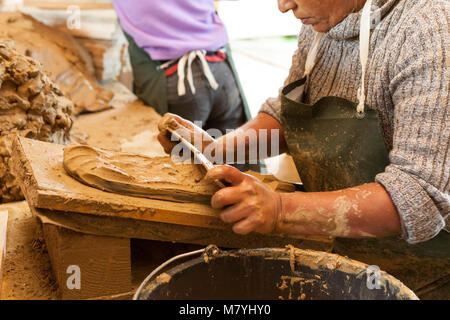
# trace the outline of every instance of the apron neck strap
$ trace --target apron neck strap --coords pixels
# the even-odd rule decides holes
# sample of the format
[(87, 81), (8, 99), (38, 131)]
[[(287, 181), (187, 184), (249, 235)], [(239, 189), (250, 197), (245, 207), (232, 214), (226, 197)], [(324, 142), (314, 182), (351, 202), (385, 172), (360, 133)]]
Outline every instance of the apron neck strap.
[(372, 0), (367, 0), (364, 6), (361, 17), (360, 30), (360, 58), (362, 71), (361, 82), (361, 86), (358, 91), (358, 98), (359, 102), (357, 108), (357, 118), (363, 118), (364, 116), (365, 92), (365, 82), (366, 68), (368, 60), (369, 52), (370, 37), (371, 17), (371, 10)]
[(315, 65), (320, 42), (324, 35), (324, 33), (316, 33), (316, 34), (311, 47), (308, 53), (305, 65), (305, 68), (304, 77), (308, 77)]
[[(357, 118), (364, 118), (365, 90), (365, 78), (367, 62), (368, 62), (370, 38), (371, 16), (371, 10), (372, 0), (367, 0), (362, 11), (360, 23), (360, 35), (359, 39), (360, 45), (360, 59), (362, 68), (361, 85), (358, 91), (358, 95)], [(306, 59), (304, 77), (308, 77), (315, 65), (320, 42), (325, 34), (323, 33), (316, 33), (315, 37)]]

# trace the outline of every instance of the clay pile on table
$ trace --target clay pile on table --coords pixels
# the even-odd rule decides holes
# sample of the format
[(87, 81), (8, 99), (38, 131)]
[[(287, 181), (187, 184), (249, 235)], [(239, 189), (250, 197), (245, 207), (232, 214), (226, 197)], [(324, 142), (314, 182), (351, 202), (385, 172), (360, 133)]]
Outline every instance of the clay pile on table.
[(0, 13), (0, 38), (13, 40), (15, 48), (21, 53), (34, 59), (40, 62), (52, 81), (56, 83), (60, 89), (68, 98), (72, 100), (75, 106), (75, 114), (86, 112), (94, 112), (111, 108), (109, 101), (113, 98), (113, 93), (100, 87), (93, 75), (93, 65), (88, 52), (81, 47), (71, 36), (57, 29), (48, 26), (27, 15), (18, 12), (10, 13)]
[(38, 62), (29, 57), (20, 54), (13, 48), (11, 43), (0, 40), (0, 202), (5, 202), (24, 199), (10, 169), (10, 152), (12, 140), (16, 134), (26, 137), (43, 141), (65, 144), (70, 141), (70, 131), (73, 122), (71, 116), (74, 107), (72, 102), (68, 99), (64, 95), (47, 76)]

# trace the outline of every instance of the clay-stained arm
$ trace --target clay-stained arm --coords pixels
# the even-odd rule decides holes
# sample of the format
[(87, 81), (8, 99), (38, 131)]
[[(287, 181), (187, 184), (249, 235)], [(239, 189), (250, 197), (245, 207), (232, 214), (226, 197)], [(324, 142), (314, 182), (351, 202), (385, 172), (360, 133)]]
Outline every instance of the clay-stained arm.
[[(207, 132), (196, 126), (191, 122), (173, 114), (168, 113), (163, 116), (158, 125), (159, 132), (158, 139), (167, 153), (170, 154), (177, 142), (171, 141), (170, 134), (167, 129), (177, 130), (183, 137), (189, 141), (193, 141), (195, 145), (199, 150), (206, 151), (205, 155), (210, 157), (218, 164), (222, 164), (226, 162), (227, 158), (227, 153), (233, 155), (232, 160), (236, 162), (239, 149), (246, 157), (247, 162), (249, 159), (248, 155), (254, 153), (259, 155), (259, 148), (263, 143), (267, 146), (268, 156), (273, 156), (277, 154), (271, 153), (272, 137), (279, 138), (274, 142), (278, 144), (279, 154), (287, 150), (283, 135), (281, 124), (274, 118), (268, 114), (264, 113), (259, 113), (256, 117), (232, 132), (214, 140)], [(262, 131), (265, 131), (262, 141), (260, 135)], [(197, 143), (200, 139), (201, 144)], [(217, 155), (221, 154), (220, 159)], [(252, 152), (249, 151), (253, 148)], [(251, 138), (256, 137), (256, 139)]]
[(281, 194), (282, 207), (274, 232), (288, 234), (306, 234), (323, 235), (339, 237), (357, 238), (380, 237), (400, 235), (401, 231), (400, 219), (396, 209), (389, 195), (379, 183), (369, 183), (355, 187), (331, 192), (304, 193), (300, 192)]
[[(264, 113), (259, 113), (256, 117), (234, 131), (217, 139), (215, 148), (223, 151), (224, 158), (223, 163), (231, 163), (226, 158), (227, 153), (234, 155), (234, 163), (238, 160), (237, 158), (240, 152), (245, 155), (246, 162), (250, 161), (249, 157), (253, 154), (257, 155), (257, 159), (262, 159), (260, 156), (260, 147), (265, 146), (267, 151), (267, 156), (270, 157), (286, 152), (287, 150), (286, 144), (283, 136), (283, 132), (281, 124), (275, 118), (268, 114)], [(275, 148), (279, 152), (272, 152), (273, 137), (278, 140), (273, 142), (279, 147)]]
[(235, 168), (228, 166), (220, 166), (208, 172), (207, 179), (222, 179), (228, 182), (233, 186), (219, 190), (212, 198), (211, 203), (213, 208), (222, 209), (221, 218), (224, 222), (233, 223), (233, 231), (240, 234), (246, 234), (253, 231), (263, 233), (318, 235), (355, 238), (379, 237), (399, 235), (401, 231), (399, 216), (388, 194), (379, 183), (371, 183), (351, 188), (330, 192), (305, 193), (301, 192), (289, 193), (277, 193), (268, 189), (256, 179), (242, 173)]
[[(166, 153), (170, 154), (172, 150), (179, 142), (171, 140), (171, 135), (170, 130), (176, 131), (184, 138), (191, 143), (195, 145), (198, 149), (202, 151), (209, 145), (217, 141), (201, 128), (195, 125), (191, 122), (177, 115), (171, 113), (167, 113), (159, 120), (158, 127), (159, 133), (157, 138), (164, 149)], [(199, 145), (197, 144), (202, 143)]]

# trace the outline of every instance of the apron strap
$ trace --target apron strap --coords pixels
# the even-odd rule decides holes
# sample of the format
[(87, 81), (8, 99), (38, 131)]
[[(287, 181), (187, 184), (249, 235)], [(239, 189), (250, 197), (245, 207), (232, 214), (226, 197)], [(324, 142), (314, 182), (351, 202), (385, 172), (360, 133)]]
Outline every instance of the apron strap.
[(308, 53), (305, 65), (305, 70), (303, 78), (304, 77), (308, 77), (315, 65), (320, 42), (324, 35), (324, 33), (316, 33), (316, 34), (311, 47)]
[[(184, 82), (186, 76), (192, 93), (195, 94), (196, 90), (193, 81), (192, 66), (192, 62), (198, 57), (201, 63), (204, 74), (213, 90), (217, 90), (219, 86), (209, 66), (205, 57), (206, 51), (202, 50), (194, 50), (189, 52), (184, 55), (179, 59), (174, 59), (160, 65), (158, 69), (164, 69), (168, 67), (174, 63), (178, 61), (178, 68), (177, 72), (178, 76), (178, 83), (177, 90), (179, 96), (184, 96), (186, 93), (186, 88)], [(186, 64), (187, 66), (187, 76), (185, 73)]]
[(360, 58), (362, 70), (361, 82), (361, 86), (358, 91), (358, 98), (359, 102), (357, 108), (357, 118), (363, 118), (364, 116), (365, 92), (365, 81), (366, 69), (369, 53), (370, 35), (371, 19), (370, 15), (371, 11), (372, 0), (367, 0), (364, 6), (361, 17), (360, 30)]
[(178, 95), (182, 96), (186, 94), (186, 90), (184, 82), (185, 78), (185, 68), (187, 63), (187, 78), (192, 94), (196, 94), (196, 90), (193, 81), (192, 66), (192, 62), (198, 57), (201, 63), (204, 74), (213, 90), (217, 90), (219, 86), (210, 69), (205, 57), (206, 51), (202, 50), (194, 50), (187, 53), (179, 60), (178, 65)]
[[(360, 26), (360, 58), (362, 69), (361, 85), (357, 94), (359, 102), (357, 106), (357, 118), (364, 118), (365, 90), (365, 79), (366, 69), (369, 53), (371, 18), (371, 10), (372, 0), (367, 0), (362, 11)], [(306, 59), (304, 77), (308, 77), (315, 65), (320, 42), (325, 34), (323, 33), (316, 33), (315, 37)]]

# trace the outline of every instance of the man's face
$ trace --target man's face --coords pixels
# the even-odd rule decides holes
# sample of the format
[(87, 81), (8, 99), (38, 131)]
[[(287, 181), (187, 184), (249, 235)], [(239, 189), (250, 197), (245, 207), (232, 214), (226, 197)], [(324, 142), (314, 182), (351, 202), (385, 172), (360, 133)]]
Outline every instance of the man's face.
[(311, 25), (316, 32), (327, 32), (345, 18), (349, 13), (362, 8), (366, 0), (278, 0), (278, 6), (280, 11), (284, 13), (292, 10), (295, 16), (302, 21), (302, 24)]

